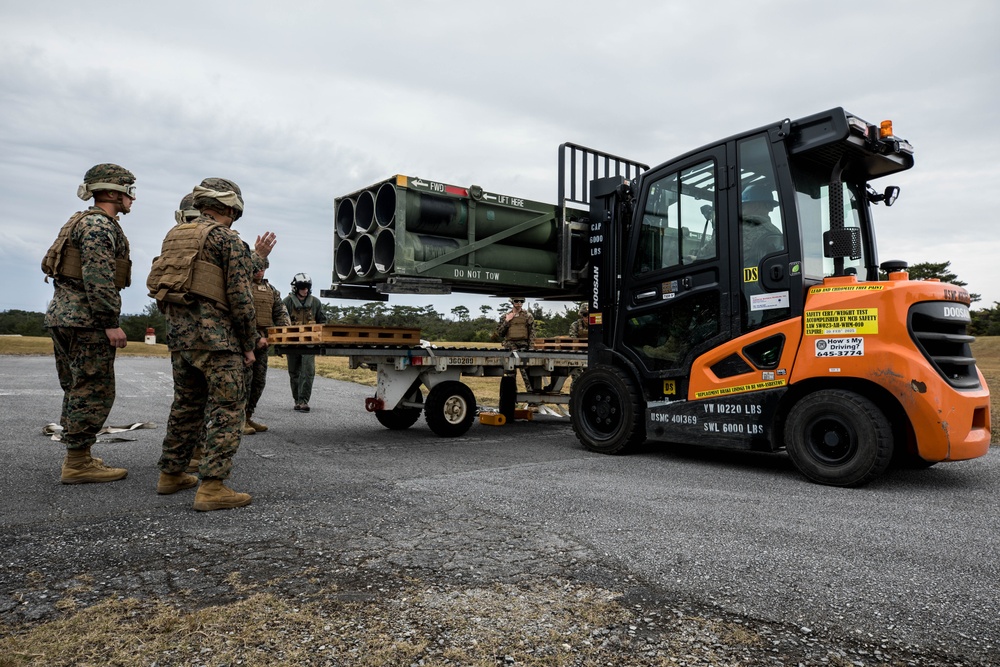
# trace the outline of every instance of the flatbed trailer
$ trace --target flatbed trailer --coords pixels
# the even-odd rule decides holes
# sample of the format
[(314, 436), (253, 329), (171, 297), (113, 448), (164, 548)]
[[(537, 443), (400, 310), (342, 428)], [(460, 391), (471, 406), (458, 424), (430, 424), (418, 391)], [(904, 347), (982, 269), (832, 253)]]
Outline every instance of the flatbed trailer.
[[(345, 326), (307, 325), (326, 332), (315, 336), (301, 327), (275, 327), (270, 335), (276, 341), (273, 346), (275, 354), (299, 353), (347, 358), (350, 369), (367, 368), (377, 373), (376, 393), (364, 401), (366, 410), (374, 413), (379, 423), (390, 429), (401, 430), (411, 427), (423, 412), (428, 425), (435, 434), (444, 437), (457, 437), (468, 431), (475, 419), (478, 411), (476, 398), (471, 388), (460, 380), (464, 377), (497, 377), (500, 381), (499, 412), (512, 421), (516, 403), (568, 405), (570, 396), (561, 392), (567, 380), (587, 366), (587, 348), (579, 349), (516, 351), (491, 347), (439, 346), (395, 340), (405, 338), (404, 332), (415, 331), (389, 328), (350, 328)], [(528, 391), (517, 392), (516, 376), (523, 368), (531, 385)], [(368, 343), (347, 342), (360, 339), (372, 341)], [(390, 342), (376, 342), (381, 338)], [(361, 331), (363, 336), (352, 335)]]

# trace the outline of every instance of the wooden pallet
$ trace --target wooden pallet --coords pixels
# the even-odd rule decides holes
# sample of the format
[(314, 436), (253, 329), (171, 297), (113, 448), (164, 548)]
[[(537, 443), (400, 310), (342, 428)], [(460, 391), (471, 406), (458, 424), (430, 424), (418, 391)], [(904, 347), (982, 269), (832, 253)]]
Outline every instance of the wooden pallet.
[(420, 344), (420, 329), (397, 327), (372, 327), (357, 325), (331, 324), (308, 324), (274, 327), (268, 329), (269, 343), (277, 345), (300, 344), (374, 345), (387, 346), (415, 346)]
[(533, 349), (537, 350), (554, 351), (586, 351), (588, 346), (587, 339), (567, 336), (559, 336), (555, 337), (536, 339)]

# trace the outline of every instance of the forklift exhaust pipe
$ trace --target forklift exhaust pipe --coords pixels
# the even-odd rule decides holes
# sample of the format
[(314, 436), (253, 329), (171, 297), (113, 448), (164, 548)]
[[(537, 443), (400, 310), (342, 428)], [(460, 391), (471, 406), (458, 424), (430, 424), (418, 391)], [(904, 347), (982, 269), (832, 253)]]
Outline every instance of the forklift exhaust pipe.
[(364, 278), (371, 274), (374, 267), (373, 255), (374, 249), (373, 236), (369, 234), (364, 234), (357, 239), (354, 244), (353, 257), (353, 269), (359, 278)]
[(335, 270), (336, 274), (340, 280), (347, 280), (353, 276), (353, 268), (354, 262), (353, 258), (354, 252), (354, 241), (347, 239), (342, 239), (335, 250)]
[(396, 208), (396, 193), (395, 186), (391, 183), (382, 183), (375, 196), (375, 218), (377, 225), (381, 228), (387, 228), (393, 225)]
[(388, 228), (381, 229), (375, 238), (373, 256), (376, 270), (381, 273), (387, 273), (391, 271), (394, 265), (395, 255), (395, 236), (394, 231)]
[(355, 226), (355, 206), (354, 201), (348, 198), (344, 198), (338, 203), (335, 215), (335, 229), (340, 238), (348, 238), (353, 234)]
[(372, 232), (375, 225), (375, 198), (371, 191), (366, 190), (359, 195), (355, 207), (355, 230), (359, 233), (363, 234)]

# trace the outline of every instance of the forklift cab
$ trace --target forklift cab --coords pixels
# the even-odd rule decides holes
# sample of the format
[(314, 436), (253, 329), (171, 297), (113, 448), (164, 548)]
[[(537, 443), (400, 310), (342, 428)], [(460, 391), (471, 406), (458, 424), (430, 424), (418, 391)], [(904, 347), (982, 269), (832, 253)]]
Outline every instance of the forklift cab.
[(888, 188), (885, 195), (870, 196), (870, 179), (908, 169), (913, 163), (911, 146), (838, 108), (793, 122), (787, 121), (729, 138), (650, 169), (624, 188), (623, 218), (630, 220), (614, 253), (618, 258), (617, 284), (603, 284), (617, 305), (605, 309), (604, 342), (637, 369), (647, 400), (684, 398), (692, 362), (701, 354), (725, 342), (747, 336), (747, 347), (715, 372), (721, 375), (733, 375), (776, 366), (784, 338), (753, 336), (755, 331), (802, 315), (806, 289), (829, 276), (855, 274), (861, 280), (878, 280), (878, 263), (870, 203), (893, 198), (899, 189)]

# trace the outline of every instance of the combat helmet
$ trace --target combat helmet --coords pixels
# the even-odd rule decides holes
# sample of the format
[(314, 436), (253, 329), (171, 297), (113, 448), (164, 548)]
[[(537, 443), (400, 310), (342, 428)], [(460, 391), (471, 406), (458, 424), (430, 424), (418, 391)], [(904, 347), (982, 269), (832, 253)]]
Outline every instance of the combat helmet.
[(133, 173), (121, 166), (111, 163), (104, 163), (93, 166), (86, 172), (82, 183), (78, 188), (77, 196), (84, 201), (91, 199), (96, 191), (107, 190), (116, 191), (124, 193), (132, 199), (136, 199), (135, 177)]
[(194, 197), (194, 207), (200, 211), (206, 209), (233, 209), (233, 222), (241, 218), (244, 208), (244, 202), (240, 188), (233, 181), (223, 178), (211, 177), (203, 180), (200, 185), (195, 187), (192, 193)]
[(200, 212), (194, 208), (194, 193), (189, 193), (182, 198), (179, 204), (179, 208), (175, 213), (175, 221), (178, 224), (191, 220), (199, 216)]

